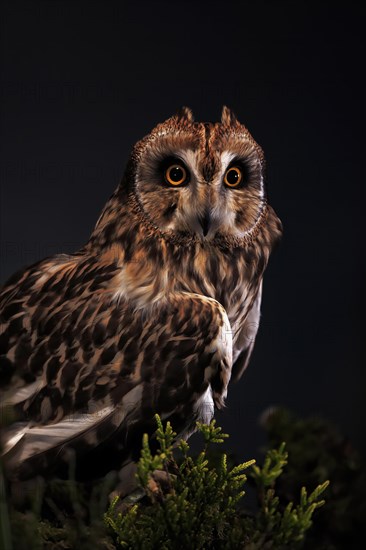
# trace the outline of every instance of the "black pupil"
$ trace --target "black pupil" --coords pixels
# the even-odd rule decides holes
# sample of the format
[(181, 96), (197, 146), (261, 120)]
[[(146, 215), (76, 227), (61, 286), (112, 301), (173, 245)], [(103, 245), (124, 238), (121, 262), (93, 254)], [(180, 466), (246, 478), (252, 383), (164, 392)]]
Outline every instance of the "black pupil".
[(227, 176), (226, 178), (228, 183), (232, 185), (236, 184), (238, 181), (240, 176), (238, 171), (233, 169), (230, 169), (227, 174)]
[(183, 179), (184, 175), (182, 168), (178, 166), (173, 166), (169, 171), (169, 175), (170, 179), (174, 182), (179, 182)]

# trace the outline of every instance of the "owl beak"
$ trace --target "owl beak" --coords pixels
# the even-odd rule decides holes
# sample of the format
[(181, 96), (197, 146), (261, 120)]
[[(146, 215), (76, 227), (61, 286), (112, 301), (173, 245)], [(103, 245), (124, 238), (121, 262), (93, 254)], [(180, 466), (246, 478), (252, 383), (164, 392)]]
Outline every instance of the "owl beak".
[(206, 237), (210, 229), (211, 225), (211, 216), (209, 211), (207, 209), (204, 214), (200, 216), (199, 217), (199, 222), (202, 228), (202, 232), (204, 237)]

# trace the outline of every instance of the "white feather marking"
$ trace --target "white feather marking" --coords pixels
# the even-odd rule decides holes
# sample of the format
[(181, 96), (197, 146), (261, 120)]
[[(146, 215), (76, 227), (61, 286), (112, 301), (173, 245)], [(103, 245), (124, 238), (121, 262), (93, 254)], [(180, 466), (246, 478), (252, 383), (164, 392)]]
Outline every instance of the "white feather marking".
[(59, 445), (81, 434), (97, 424), (108, 416), (116, 408), (112, 407), (107, 407), (94, 414), (87, 414), (71, 415), (66, 417), (56, 424), (42, 425), (34, 425), (22, 423), (21, 428), (16, 434), (6, 441), (3, 454), (5, 455), (11, 451), (22, 440), (22, 450), (17, 454), (16, 461), (21, 462), (34, 455), (39, 454)]
[(210, 384), (204, 394), (198, 398), (194, 406), (194, 409), (197, 414), (199, 421), (208, 424), (210, 423), (214, 415), (214, 403), (212, 395), (212, 389)]
[(151, 306), (160, 301), (165, 296), (168, 285), (168, 273), (157, 272), (150, 266), (146, 265), (143, 275), (139, 280), (139, 284), (136, 284), (136, 277), (132, 269), (131, 273), (128, 265), (122, 269), (118, 275), (118, 289), (111, 299), (118, 302), (124, 299), (134, 303), (135, 310)]
[(9, 437), (3, 445), (2, 454), (3, 455), (7, 454), (12, 448), (16, 446), (19, 441), (23, 438), (27, 430), (27, 424), (23, 422), (24, 423), (17, 423), (11, 428), (12, 432), (15, 431), (14, 435), (10, 435)]
[(40, 376), (36, 381), (26, 386), (13, 390), (10, 394), (5, 394), (4, 401), (4, 405), (14, 405), (22, 402), (26, 400), (34, 394), (41, 390), (44, 384)]
[(193, 175), (194, 175), (196, 182), (199, 178), (199, 166), (198, 168), (199, 160), (199, 152), (191, 149), (182, 149), (176, 151), (176, 156), (182, 159), (188, 167)]
[(117, 406), (112, 405), (99, 409), (92, 413), (80, 413), (67, 416), (60, 421), (54, 424), (42, 425), (36, 425), (29, 423), (22, 422), (15, 425), (7, 430), (7, 436), (3, 444), (4, 448), (3, 455), (9, 454), (12, 450), (11, 466), (14, 467), (18, 464), (32, 457), (69, 442), (81, 436), (86, 436), (91, 442), (88, 432), (93, 430), (108, 418), (116, 430), (126, 417), (133, 410), (137, 408), (142, 395), (142, 386), (138, 385), (125, 395), (121, 401)]
[(233, 331), (228, 317), (226, 312), (224, 308), (220, 304), (220, 312), (222, 316), (223, 323), (218, 332), (217, 336), (210, 344), (206, 349), (210, 352), (214, 352), (217, 350), (219, 351), (221, 356), (226, 358), (229, 365), (232, 365), (233, 336)]
[(227, 151), (223, 151), (221, 155), (221, 175), (220, 179), (225, 172), (227, 167), (230, 163), (235, 157), (235, 155), (233, 152)]

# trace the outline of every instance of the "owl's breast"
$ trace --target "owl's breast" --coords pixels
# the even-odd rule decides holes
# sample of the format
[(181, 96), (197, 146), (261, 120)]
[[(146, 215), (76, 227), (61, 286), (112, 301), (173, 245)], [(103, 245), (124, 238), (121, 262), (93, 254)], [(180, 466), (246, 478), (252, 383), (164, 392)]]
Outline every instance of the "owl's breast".
[(228, 315), (232, 327), (241, 322), (246, 316), (252, 304), (259, 287), (261, 279), (257, 272), (258, 263), (256, 254), (248, 254), (245, 250), (224, 251), (211, 247), (203, 247), (198, 244), (194, 253), (186, 256), (177, 268), (175, 275), (176, 281), (176, 289), (200, 294), (215, 299), (222, 304)]

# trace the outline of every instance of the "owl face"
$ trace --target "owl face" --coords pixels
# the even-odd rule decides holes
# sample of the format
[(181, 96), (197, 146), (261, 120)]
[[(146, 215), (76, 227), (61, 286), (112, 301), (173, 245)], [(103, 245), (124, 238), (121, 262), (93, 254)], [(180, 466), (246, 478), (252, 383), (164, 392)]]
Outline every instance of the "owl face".
[(185, 108), (175, 116), (160, 124), (147, 136), (135, 146), (132, 156), (134, 165), (133, 180), (134, 191), (145, 214), (161, 231), (193, 235), (205, 242), (213, 241), (217, 236), (244, 237), (256, 223), (266, 203), (263, 179), (264, 158), (263, 153), (246, 128), (238, 122), (230, 110), (224, 106), (220, 123), (203, 123), (194, 121), (191, 111)]

